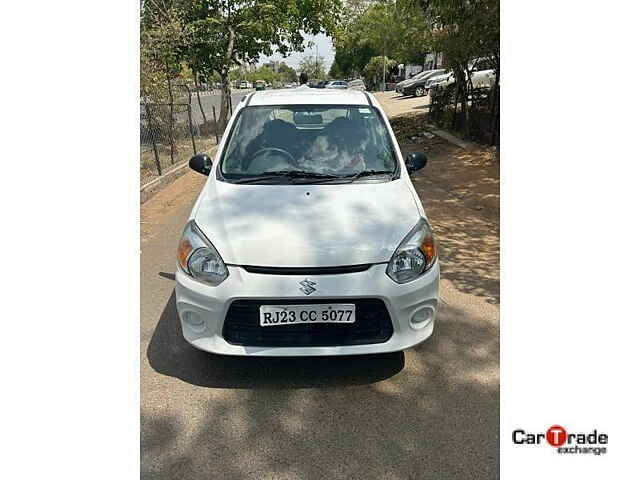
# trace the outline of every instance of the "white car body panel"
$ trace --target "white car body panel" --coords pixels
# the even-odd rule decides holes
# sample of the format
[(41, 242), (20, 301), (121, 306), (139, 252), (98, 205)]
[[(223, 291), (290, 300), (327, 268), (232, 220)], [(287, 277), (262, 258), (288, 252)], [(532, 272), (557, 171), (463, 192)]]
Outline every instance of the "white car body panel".
[[(259, 91), (248, 95), (236, 106), (219, 144), (225, 146), (238, 113), (247, 105), (353, 105), (370, 106), (378, 110), (390, 136), (400, 168), (400, 179), (386, 182), (360, 182), (345, 184), (272, 185), (232, 184), (217, 180), (215, 173), (211, 174), (196, 201), (190, 216), (218, 251), (228, 267), (229, 277), (215, 287), (198, 282), (178, 268), (176, 272), (176, 301), (184, 338), (195, 347), (213, 353), (234, 355), (279, 356), (370, 354), (403, 350), (423, 342), (432, 334), (439, 301), (439, 260), (421, 277), (404, 284), (395, 283), (386, 273), (387, 263), (402, 240), (421, 218), (426, 218), (422, 204), (409, 177), (399, 146), (388, 120), (377, 100), (369, 93), (353, 90), (309, 89)], [(274, 347), (243, 346), (227, 343), (222, 334), (225, 317), (232, 302), (239, 299), (303, 299), (307, 300), (336, 299), (348, 304), (350, 298), (377, 298), (384, 302), (391, 318), (394, 334), (384, 343), (336, 346)], [(272, 275), (249, 273), (241, 265), (277, 267), (322, 267), (373, 264), (367, 271), (334, 275)], [(419, 309), (431, 308), (435, 315), (428, 323), (417, 328), (409, 320)], [(204, 330), (194, 330), (186, 321), (186, 315), (199, 315), (206, 320)], [(300, 282), (309, 279), (316, 283), (317, 291), (308, 297), (300, 291)], [(218, 167), (224, 148), (218, 148), (214, 158), (212, 172)]]
[[(252, 274), (239, 267), (229, 267), (230, 276), (217, 287), (210, 287), (195, 281), (178, 269), (176, 273), (176, 301), (185, 339), (195, 347), (208, 352), (231, 355), (274, 356), (312, 356), (368, 354), (392, 352), (406, 349), (423, 342), (433, 333), (434, 321), (421, 328), (413, 329), (408, 320), (418, 310), (425, 307), (437, 309), (440, 267), (437, 263), (426, 274), (414, 281), (403, 285), (396, 284), (385, 274), (386, 264), (374, 265), (368, 271), (346, 275), (322, 275), (315, 278), (317, 292), (307, 297), (299, 291), (299, 282), (310, 277), (292, 275), (280, 276)], [(383, 300), (390, 314), (394, 332), (387, 342), (378, 344), (320, 347), (258, 347), (235, 345), (226, 342), (222, 335), (223, 322), (230, 304), (237, 299), (271, 298), (298, 299), (302, 297), (310, 301), (314, 300), (339, 298), (341, 302), (348, 303), (350, 298), (376, 297)], [(192, 312), (208, 319), (204, 331), (194, 331), (183, 320), (186, 312)]]
[(214, 245), (226, 264), (292, 267), (309, 266), (330, 266), (386, 262), (404, 237), (419, 220), (419, 215), (409, 188), (403, 180), (382, 183), (360, 183), (333, 185), (331, 195), (327, 195), (327, 185), (241, 185), (223, 182), (211, 182), (207, 184), (204, 197), (195, 217), (196, 223)]

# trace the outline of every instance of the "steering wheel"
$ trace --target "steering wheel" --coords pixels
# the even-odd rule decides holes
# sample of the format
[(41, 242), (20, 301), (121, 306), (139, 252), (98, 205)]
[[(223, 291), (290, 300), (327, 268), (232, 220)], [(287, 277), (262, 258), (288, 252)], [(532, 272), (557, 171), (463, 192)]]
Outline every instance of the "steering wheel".
[(254, 153), (248, 163), (247, 170), (257, 158), (267, 152), (270, 151), (274, 152), (282, 157), (286, 158), (289, 164), (294, 167), (299, 167), (299, 165), (295, 158), (288, 152), (284, 149), (273, 147), (266, 147), (260, 149)]

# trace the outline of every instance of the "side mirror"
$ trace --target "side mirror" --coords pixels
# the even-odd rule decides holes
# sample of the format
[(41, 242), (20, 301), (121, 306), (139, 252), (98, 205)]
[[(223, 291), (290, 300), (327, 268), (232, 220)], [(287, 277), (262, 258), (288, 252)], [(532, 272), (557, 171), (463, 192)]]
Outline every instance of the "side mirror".
[(205, 154), (197, 154), (190, 159), (189, 164), (190, 168), (197, 172), (207, 176), (210, 174), (213, 163), (209, 156)]
[(421, 152), (417, 152), (415, 153), (411, 153), (406, 156), (405, 162), (409, 175), (425, 167), (427, 163), (427, 158), (425, 154)]

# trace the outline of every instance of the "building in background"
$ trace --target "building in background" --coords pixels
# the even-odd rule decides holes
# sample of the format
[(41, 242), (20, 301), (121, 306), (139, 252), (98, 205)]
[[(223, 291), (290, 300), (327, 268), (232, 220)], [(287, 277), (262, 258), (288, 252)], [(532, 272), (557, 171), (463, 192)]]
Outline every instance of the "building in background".
[(445, 62), (444, 53), (429, 53), (425, 55), (424, 66), (424, 70), (431, 70), (440, 68), (444, 68)]

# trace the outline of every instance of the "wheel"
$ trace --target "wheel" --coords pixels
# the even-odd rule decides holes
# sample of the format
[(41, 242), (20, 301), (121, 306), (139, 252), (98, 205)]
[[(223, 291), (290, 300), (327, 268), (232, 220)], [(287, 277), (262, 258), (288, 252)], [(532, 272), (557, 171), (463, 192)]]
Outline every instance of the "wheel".
[(420, 97), (424, 95), (425, 94), (425, 90), (424, 87), (420, 86), (418, 87), (417, 87), (415, 91), (415, 95), (416, 97)]

